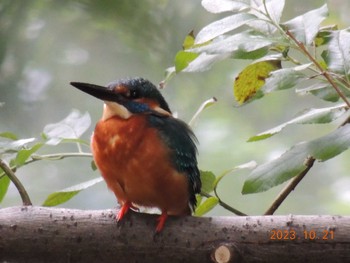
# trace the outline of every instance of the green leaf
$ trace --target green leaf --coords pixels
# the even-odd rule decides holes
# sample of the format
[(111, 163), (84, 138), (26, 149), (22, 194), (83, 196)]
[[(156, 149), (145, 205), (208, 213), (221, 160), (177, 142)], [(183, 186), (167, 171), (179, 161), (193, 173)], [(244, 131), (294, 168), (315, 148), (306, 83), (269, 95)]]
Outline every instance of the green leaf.
[(206, 42), (215, 38), (221, 35), (238, 28), (245, 24), (249, 21), (256, 19), (256, 16), (250, 14), (244, 13), (239, 13), (224, 18), (216, 21), (206, 26), (199, 31), (195, 39), (195, 43), (197, 44)]
[(301, 88), (297, 88), (296, 91), (297, 94), (303, 95), (307, 94), (311, 94), (319, 98), (327, 101), (336, 102), (339, 100), (339, 95), (332, 86), (328, 83), (315, 83), (313, 85)]
[[(304, 88), (295, 89), (297, 93), (302, 95), (310, 93), (315, 96), (323, 100), (332, 102), (336, 102), (338, 101), (340, 97), (339, 95), (332, 86), (328, 83), (316, 83), (312, 85)], [(338, 86), (338, 87), (345, 96), (350, 97), (350, 90), (342, 86)]]
[(180, 51), (176, 54), (175, 59), (175, 68), (177, 74), (179, 72), (186, 68), (189, 64), (199, 56), (199, 54), (191, 52), (185, 51)]
[(195, 216), (201, 216), (207, 213), (213, 209), (219, 202), (219, 199), (216, 197), (209, 197), (197, 207), (194, 213)]
[(331, 41), (329, 42), (327, 55), (325, 59), (329, 69), (335, 72), (348, 75), (350, 72), (350, 29), (346, 29), (333, 32)]
[(201, 53), (203, 52), (209, 54), (231, 54), (231, 57), (236, 52), (251, 52), (269, 46), (275, 42), (275, 40), (267, 38), (266, 36), (255, 31), (244, 31), (244, 32), (232, 35), (232, 36), (220, 38), (205, 45), (194, 48), (190, 50), (196, 53)]
[(279, 24), (280, 19), (284, 8), (285, 2), (284, 0), (267, 0), (263, 1), (252, 1), (251, 3), (252, 7), (250, 11), (250, 13), (255, 15), (255, 16), (259, 18), (259, 20), (251, 21), (253, 22), (248, 22), (247, 24), (255, 29), (260, 32), (263, 32), (267, 34), (271, 34), (277, 30), (276, 26), (275, 26), (270, 23), (266, 22), (266, 17), (270, 17), (275, 24)]
[(0, 137), (1, 137), (13, 140), (18, 140), (17, 134), (16, 136), (14, 133), (8, 132), (2, 132), (4, 133), (0, 133)]
[[(266, 11), (264, 4), (261, 4), (258, 8), (262, 11), (266, 13), (267, 10), (267, 13), (274, 23), (279, 24), (285, 4), (285, 0), (265, 0), (266, 7)], [(254, 4), (256, 4), (259, 2), (255, 1)]]
[(323, 30), (325, 31), (319, 31), (316, 36), (315, 39), (315, 46), (317, 47), (328, 44), (332, 38), (333, 31)]
[(64, 139), (77, 139), (89, 128), (91, 124), (91, 120), (90, 116), (87, 112), (83, 115), (77, 110), (73, 110), (66, 118), (61, 121), (57, 123), (51, 124), (46, 125), (43, 132), (49, 140), (46, 143), (50, 145), (56, 145), (60, 143)]
[(295, 118), (278, 126), (266, 131), (252, 137), (248, 139), (248, 142), (257, 141), (265, 139), (270, 137), (278, 133), (288, 125), (293, 124), (305, 124), (328, 123), (338, 118), (347, 112), (345, 103), (337, 106), (316, 109), (312, 108), (305, 111), (302, 114)]
[(44, 200), (43, 206), (49, 206), (49, 207), (58, 205), (66, 202), (79, 193), (79, 192), (92, 186), (104, 180), (100, 176), (100, 178), (93, 179), (73, 186), (54, 193), (50, 194), (45, 201)]
[(339, 95), (334, 88), (331, 85), (327, 85), (322, 88), (316, 89), (310, 91), (311, 94), (323, 100), (332, 102), (336, 102), (338, 101), (340, 97)]
[(300, 143), (294, 146), (278, 158), (265, 164), (260, 165), (255, 169), (254, 169), (245, 182), (242, 191), (243, 194), (255, 193), (265, 191), (282, 183), (296, 176), (306, 168), (305, 161), (311, 156), (321, 161), (325, 161), (334, 157), (346, 150), (350, 145), (350, 124), (347, 124), (324, 136), (314, 140), (307, 142)]
[(197, 207), (200, 205), (203, 199), (203, 196), (199, 194), (196, 194), (196, 201)]
[(94, 172), (95, 171), (98, 169), (94, 160), (92, 161), (91, 162), (91, 168)]
[[(8, 188), (10, 184), (10, 178), (9, 180), (8, 176), (5, 175), (0, 178), (0, 203), (1, 203), (7, 192)], [(0, 167), (0, 174), (4, 173), (3, 172), (3, 171)]]
[(215, 13), (220, 13), (229, 11), (234, 12), (241, 11), (244, 9), (249, 7), (249, 1), (245, 0), (238, 1), (226, 0), (202, 0), (202, 5), (208, 12)]
[(240, 59), (255, 60), (263, 57), (266, 56), (269, 50), (267, 47), (265, 47), (252, 51), (246, 52), (248, 51), (240, 50), (240, 49), (236, 51), (232, 54), (231, 58), (236, 59)]
[(202, 192), (209, 193), (213, 191), (214, 190), (214, 186), (215, 176), (211, 171), (200, 171), (200, 176), (202, 184)]
[(38, 143), (36, 144), (30, 148), (29, 149), (25, 149), (19, 150), (17, 154), (15, 159), (14, 164), (18, 167), (22, 166), (32, 154), (39, 150), (44, 144), (42, 143)]
[(262, 90), (264, 94), (272, 92), (278, 90), (283, 90), (288, 89), (294, 87), (301, 81), (306, 79), (305, 75), (302, 71), (311, 65), (311, 63), (303, 65), (292, 68), (287, 68), (276, 70), (270, 73), (270, 76), (266, 79), (266, 83), (265, 84), (262, 88)]
[(0, 142), (0, 148), (7, 150), (12, 150), (16, 151), (22, 148), (28, 144), (36, 140), (35, 138), (30, 138), (26, 139), (22, 139), (13, 141)]
[(281, 62), (278, 60), (268, 60), (254, 63), (249, 65), (239, 73), (235, 80), (234, 85), (234, 95), (236, 100), (241, 104), (245, 102), (256, 94), (259, 89), (265, 84), (265, 79), (267, 79), (270, 73), (281, 67)]
[(189, 63), (187, 67), (182, 71), (185, 72), (201, 72), (210, 69), (213, 64), (219, 61), (221, 61), (229, 57), (229, 54), (216, 54), (214, 55), (210, 54), (202, 53), (195, 59)]
[(321, 7), (317, 9), (312, 10), (300, 16), (294, 18), (284, 23), (288, 30), (295, 36), (297, 40), (309, 46), (314, 40), (319, 30), (320, 23), (328, 16), (328, 9), (326, 4)]
[(51, 206), (56, 206), (60, 204), (64, 203), (68, 201), (80, 192), (78, 191), (74, 191), (70, 192), (57, 192), (50, 194), (42, 205), (42, 206), (53, 207)]
[(312, 141), (306, 144), (307, 150), (309, 154), (320, 161), (325, 161), (334, 157), (338, 155), (349, 148), (350, 144), (350, 123), (339, 128), (333, 132), (325, 136)]

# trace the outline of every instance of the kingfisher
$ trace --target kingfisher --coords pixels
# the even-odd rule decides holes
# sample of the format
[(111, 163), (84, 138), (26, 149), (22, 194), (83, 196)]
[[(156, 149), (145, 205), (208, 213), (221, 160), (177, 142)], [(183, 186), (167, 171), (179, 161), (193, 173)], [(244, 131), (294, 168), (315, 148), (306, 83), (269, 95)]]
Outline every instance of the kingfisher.
[(166, 101), (154, 84), (144, 78), (132, 78), (112, 82), (105, 87), (93, 84), (78, 82), (69, 83), (78, 89), (99, 99), (103, 100), (104, 104), (102, 117), (97, 123), (91, 139), (91, 147), (94, 160), (109, 189), (114, 193), (121, 207), (116, 217), (117, 221), (121, 220), (129, 209), (138, 210), (139, 206), (160, 208), (161, 214), (157, 220), (156, 233), (160, 232), (163, 228), (169, 214), (178, 216), (191, 215), (196, 205), (196, 194), (200, 193), (201, 187), (200, 173), (197, 164), (197, 150), (196, 146), (197, 140), (191, 128), (184, 122), (174, 117)]

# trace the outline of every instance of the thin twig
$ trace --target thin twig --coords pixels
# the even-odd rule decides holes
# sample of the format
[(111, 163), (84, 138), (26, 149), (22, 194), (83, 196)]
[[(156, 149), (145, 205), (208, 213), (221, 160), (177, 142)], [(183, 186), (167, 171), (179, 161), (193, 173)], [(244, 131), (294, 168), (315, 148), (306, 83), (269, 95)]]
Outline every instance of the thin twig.
[(336, 91), (338, 94), (343, 100), (347, 105), (349, 107), (350, 107), (350, 103), (347, 99), (345, 95), (343, 93), (338, 87), (330, 74), (322, 68), (322, 67), (319, 63), (310, 53), (306, 48), (304, 44), (296, 39), (294, 35), (288, 30), (286, 30), (286, 34), (290, 37), (301, 50), (310, 60), (320, 71), (321, 73), (327, 80)]
[(17, 189), (20, 195), (24, 206), (28, 206), (33, 204), (32, 203), (28, 194), (24, 187), (20, 181), (16, 176), (15, 174), (7, 164), (1, 159), (0, 160), (0, 166), (1, 168), (13, 183)]
[(217, 103), (217, 99), (214, 97), (211, 98), (207, 100), (202, 103), (197, 111), (189, 122), (188, 124), (192, 127), (192, 126), (194, 122), (198, 117), (203, 110), (207, 107), (215, 103), (216, 101)]
[[(248, 215), (232, 207), (226, 203), (224, 202), (219, 198), (218, 197), (218, 201), (221, 206), (227, 210), (239, 216), (246, 216)], [(207, 198), (212, 197), (213, 197), (213, 196), (207, 193), (203, 192), (201, 192), (201, 195)]]
[(306, 168), (300, 173), (290, 181), (290, 182), (278, 195), (275, 200), (272, 204), (267, 210), (264, 214), (265, 215), (273, 215), (274, 213), (279, 207), (282, 203), (287, 197), (295, 188), (309, 171), (313, 165), (315, 161), (315, 158), (311, 157), (309, 157), (306, 161), (305, 166), (306, 164)]

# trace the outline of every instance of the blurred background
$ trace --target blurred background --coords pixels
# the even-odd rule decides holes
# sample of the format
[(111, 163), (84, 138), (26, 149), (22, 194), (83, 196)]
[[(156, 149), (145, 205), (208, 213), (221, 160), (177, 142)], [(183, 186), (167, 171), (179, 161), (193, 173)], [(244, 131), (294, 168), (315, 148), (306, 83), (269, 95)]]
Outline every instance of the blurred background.
[[(166, 68), (172, 66), (175, 53), (180, 50), (185, 36), (193, 29), (196, 33), (204, 26), (221, 17), (206, 12), (199, 0), (188, 1), (152, 0), (114, 0), (104, 1), (82, 0), (78, 1), (0, 0), (0, 110), (0, 132), (10, 131), (22, 138), (39, 137), (46, 124), (60, 121), (74, 109), (90, 113), (93, 125), (82, 137), (88, 141), (102, 110), (102, 102), (78, 91), (69, 85), (70, 81), (88, 82), (103, 85), (113, 80), (126, 77), (141, 76), (157, 84), (164, 79)], [(255, 143), (245, 142), (249, 137), (287, 121), (305, 108), (327, 106), (328, 104), (311, 96), (298, 97), (293, 90), (275, 93), (241, 108), (235, 108), (232, 88), (234, 78), (247, 62), (232, 60), (217, 64), (209, 71), (202, 73), (183, 73), (174, 77), (162, 92), (175, 113), (183, 120), (189, 121), (202, 102), (215, 95), (219, 102), (203, 112), (194, 124), (194, 130), (199, 140), (199, 169), (212, 171), (217, 175), (226, 170), (243, 163), (254, 160), (260, 164), (278, 156), (298, 142), (319, 137), (334, 129), (338, 124), (306, 126), (289, 126), (281, 133), (268, 140)], [(280, 208), (276, 214), (350, 214), (350, 150), (341, 155), (325, 163), (317, 163), (311, 171)], [(19, 169), (16, 173), (27, 189), (35, 205), (41, 205), (50, 193), (100, 176), (98, 171), (92, 172), (89, 158), (70, 158), (59, 161), (40, 161)], [(223, 201), (246, 213), (256, 215), (263, 213), (283, 186), (276, 187), (264, 193), (242, 196), (241, 191), (248, 170), (226, 176), (217, 189)], [(100, 209), (117, 207), (115, 198), (103, 182), (75, 196), (61, 207), (85, 209)], [(330, 16), (325, 23), (336, 24), (343, 28), (350, 24), (349, 10), (350, 2), (346, 0), (332, 0), (327, 2), (330, 10)], [(324, 4), (324, 0), (287, 0), (282, 22)], [(20, 205), (21, 201), (17, 190), (11, 185), (8, 193), (0, 207)], [(47, 147), (41, 153), (78, 151), (73, 144), (56, 147)], [(218, 206), (209, 215), (232, 215), (227, 211)], [(83, 151), (90, 152), (90, 148), (84, 147)]]

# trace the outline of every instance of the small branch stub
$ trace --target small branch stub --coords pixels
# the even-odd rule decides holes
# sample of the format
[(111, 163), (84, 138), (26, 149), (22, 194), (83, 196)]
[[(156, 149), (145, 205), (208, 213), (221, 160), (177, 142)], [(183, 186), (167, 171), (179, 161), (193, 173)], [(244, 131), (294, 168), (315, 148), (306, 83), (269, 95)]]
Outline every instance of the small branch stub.
[(230, 262), (235, 263), (239, 262), (239, 257), (237, 252), (234, 247), (230, 244), (226, 243), (222, 244), (221, 244), (214, 249), (211, 256), (213, 262), (218, 263), (228, 263)]

